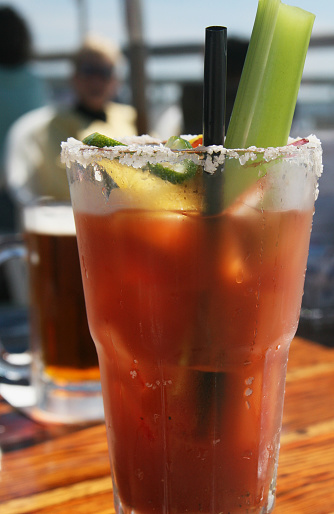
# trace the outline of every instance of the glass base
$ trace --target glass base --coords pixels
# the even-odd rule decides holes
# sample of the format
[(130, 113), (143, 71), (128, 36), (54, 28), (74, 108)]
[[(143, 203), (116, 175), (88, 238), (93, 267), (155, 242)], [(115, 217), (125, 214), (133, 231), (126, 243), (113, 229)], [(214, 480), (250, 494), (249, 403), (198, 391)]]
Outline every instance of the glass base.
[(69, 383), (62, 387), (51, 382), (42, 382), (35, 385), (36, 402), (35, 400), (35, 415), (42, 421), (48, 420), (55, 423), (76, 424), (81, 423), (104, 422), (103, 400), (102, 399), (101, 386), (99, 381), (93, 381), (81, 383)]
[[(228, 514), (269, 514), (273, 512), (275, 504), (276, 496), (276, 474), (275, 472), (269, 491), (267, 499), (266, 505), (260, 507), (245, 507), (245, 510), (241, 508), (236, 511), (229, 510)], [(116, 514), (148, 514), (156, 512), (154, 509), (138, 510), (132, 507), (128, 507), (123, 505), (119, 497), (118, 492), (113, 479), (113, 485), (114, 505)], [(197, 514), (223, 514), (221, 511), (217, 512), (211, 511), (207, 512), (201, 511)], [(162, 506), (159, 512), (165, 514), (169, 514), (169, 509)], [(177, 507), (170, 510), (174, 513), (178, 513)], [(184, 514), (181, 512), (178, 514)], [(198, 513), (191, 513), (196, 514)]]
[(0, 384), (0, 394), (7, 402), (15, 408), (36, 421), (43, 423), (62, 424), (91, 424), (104, 421), (104, 415), (102, 397), (98, 392), (94, 394), (78, 397), (68, 396), (62, 397), (58, 394), (53, 394), (46, 396), (41, 404), (37, 402), (36, 388), (30, 385)]

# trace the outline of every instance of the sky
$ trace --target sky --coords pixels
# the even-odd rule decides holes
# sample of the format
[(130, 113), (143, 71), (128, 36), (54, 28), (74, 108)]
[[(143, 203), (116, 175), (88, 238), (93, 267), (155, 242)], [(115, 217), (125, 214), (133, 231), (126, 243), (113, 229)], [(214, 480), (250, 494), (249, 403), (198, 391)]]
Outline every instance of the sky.
[[(258, 1), (253, 0), (180, 0), (141, 0), (146, 41), (150, 44), (182, 42), (194, 42), (203, 41), (205, 27), (209, 25), (226, 25), (229, 35), (249, 36), (254, 22)], [(121, 44), (126, 41), (126, 37), (124, 0), (0, 0), (0, 5), (11, 5), (20, 10), (30, 24), (37, 49), (41, 51), (64, 50), (73, 48), (77, 45), (79, 37), (77, 22), (78, 5), (82, 3), (88, 11), (88, 31), (96, 32), (112, 38), (117, 42)], [(334, 0), (288, 0), (284, 3), (297, 6), (314, 13), (316, 17), (314, 28), (314, 34), (329, 33), (334, 34)]]
[[(143, 16), (144, 36), (147, 44), (158, 44), (193, 43), (204, 42), (205, 27), (211, 25), (223, 25), (227, 27), (229, 36), (250, 37), (259, 0), (141, 0)], [(84, 5), (87, 15), (87, 30), (110, 38), (120, 45), (126, 45), (125, 0), (0, 0), (0, 5), (10, 5), (17, 8), (25, 17), (30, 25), (34, 40), (36, 50), (42, 52), (73, 51), (78, 47), (80, 40), (80, 32), (78, 24), (78, 4)], [(285, 3), (313, 12), (316, 16), (313, 35), (327, 34), (334, 35), (334, 0), (286, 0)], [(305, 66), (304, 75), (317, 75), (334, 77), (334, 46), (330, 49), (309, 50)], [(186, 75), (191, 70), (195, 75), (201, 72), (202, 63), (194, 56), (181, 66), (179, 61), (178, 70)], [(151, 66), (150, 73), (156, 76), (166, 73), (172, 72), (164, 61)]]

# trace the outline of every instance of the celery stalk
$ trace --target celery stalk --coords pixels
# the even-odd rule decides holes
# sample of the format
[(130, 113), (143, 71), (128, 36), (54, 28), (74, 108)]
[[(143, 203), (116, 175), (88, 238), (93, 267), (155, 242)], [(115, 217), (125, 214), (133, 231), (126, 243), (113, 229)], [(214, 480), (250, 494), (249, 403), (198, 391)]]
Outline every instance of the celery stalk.
[(307, 51), (315, 16), (308, 12), (298, 8), (282, 4), (280, 0), (259, 0), (258, 8), (251, 38), (226, 138), (225, 144), (227, 148), (246, 148), (253, 145), (260, 147), (277, 146), (282, 146), (286, 144), (289, 136)]
[[(280, 0), (259, 0), (258, 8), (247, 55), (227, 133), (225, 143), (226, 148), (238, 148), (280, 146), (287, 144), (295, 108), (307, 51), (315, 16), (301, 9), (282, 4)], [(236, 160), (227, 160), (225, 164), (224, 179), (224, 207), (228, 206), (260, 177), (266, 173), (267, 168), (265, 164), (258, 166), (245, 166), (241, 169)]]

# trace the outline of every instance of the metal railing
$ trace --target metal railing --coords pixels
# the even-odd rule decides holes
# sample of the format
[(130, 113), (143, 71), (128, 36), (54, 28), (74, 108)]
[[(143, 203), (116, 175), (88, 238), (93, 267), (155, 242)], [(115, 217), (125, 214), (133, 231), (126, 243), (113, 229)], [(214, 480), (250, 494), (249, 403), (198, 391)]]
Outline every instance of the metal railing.
[[(134, 44), (127, 48), (123, 48), (123, 53), (128, 60), (130, 69), (129, 83), (132, 93), (133, 102), (138, 112), (138, 129), (139, 133), (145, 133), (149, 131), (148, 123), (147, 108), (142, 99), (143, 95), (138, 95), (138, 90), (146, 91), (148, 87), (152, 85), (175, 84), (181, 85), (185, 80), (171, 75), (166, 78), (156, 78), (153, 80), (140, 70), (135, 68), (136, 56), (139, 54), (145, 63), (150, 59), (160, 59), (184, 56), (204, 55), (204, 44), (198, 43), (177, 44), (159, 45), (149, 46), (142, 43)], [(33, 59), (37, 62), (43, 63), (47, 62), (51, 63), (63, 61), (72, 61), (74, 54), (73, 52), (52, 52), (48, 53), (41, 53), (34, 55)], [(329, 48), (334, 48), (334, 35), (328, 33), (327, 35), (313, 36), (310, 42), (310, 49)], [(303, 76), (302, 84), (316, 86), (327, 85), (334, 86), (334, 78), (330, 74), (327, 76)]]

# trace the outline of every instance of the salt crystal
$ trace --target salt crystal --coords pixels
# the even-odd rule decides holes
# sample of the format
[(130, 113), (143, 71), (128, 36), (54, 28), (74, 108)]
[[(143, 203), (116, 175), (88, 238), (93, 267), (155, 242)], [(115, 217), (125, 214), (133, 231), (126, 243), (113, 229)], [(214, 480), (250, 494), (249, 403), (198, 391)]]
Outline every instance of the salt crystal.
[[(261, 149), (253, 146), (246, 149), (227, 149), (220, 145), (214, 145), (193, 150), (173, 150), (165, 146), (162, 141), (147, 135), (141, 136), (125, 137), (120, 140), (125, 146), (120, 146), (99, 148), (86, 145), (74, 138), (70, 138), (61, 144), (62, 150), (61, 154), (62, 162), (68, 166), (73, 162), (77, 162), (85, 168), (90, 164), (97, 162), (104, 158), (111, 159), (118, 158), (120, 163), (139, 168), (148, 163), (154, 164), (164, 162), (173, 164), (189, 159), (202, 166), (207, 173), (214, 173), (217, 168), (224, 163), (225, 158), (239, 158), (240, 164), (244, 165), (250, 160), (254, 161), (260, 155), (268, 162), (276, 159), (281, 155), (293, 155), (297, 152), (301, 154), (313, 149), (312, 156), (316, 174), (319, 178), (322, 172), (322, 151), (319, 139), (312, 135), (307, 137), (308, 142), (299, 138), (293, 139), (289, 138), (289, 144), (283, 147)], [(185, 136), (189, 139), (192, 136)], [(300, 145), (297, 144), (300, 139)]]

